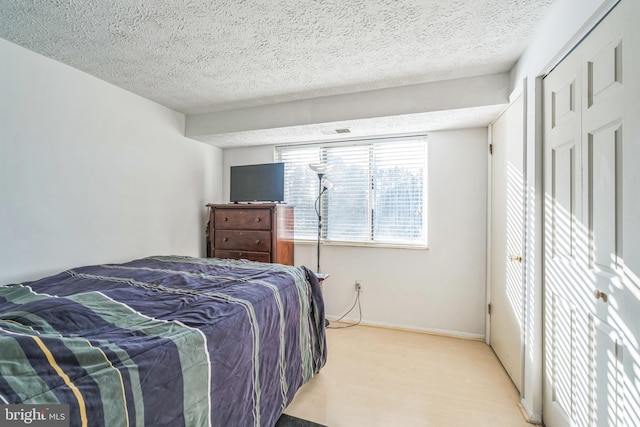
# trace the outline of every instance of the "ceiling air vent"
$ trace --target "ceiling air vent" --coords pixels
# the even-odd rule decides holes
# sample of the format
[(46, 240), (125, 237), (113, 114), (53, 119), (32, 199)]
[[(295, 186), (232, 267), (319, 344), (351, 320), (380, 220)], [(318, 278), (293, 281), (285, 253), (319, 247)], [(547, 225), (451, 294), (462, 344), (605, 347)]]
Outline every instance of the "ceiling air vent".
[(321, 131), (322, 133), (326, 135), (345, 134), (351, 133), (351, 130), (348, 128), (341, 128), (339, 129), (334, 129)]

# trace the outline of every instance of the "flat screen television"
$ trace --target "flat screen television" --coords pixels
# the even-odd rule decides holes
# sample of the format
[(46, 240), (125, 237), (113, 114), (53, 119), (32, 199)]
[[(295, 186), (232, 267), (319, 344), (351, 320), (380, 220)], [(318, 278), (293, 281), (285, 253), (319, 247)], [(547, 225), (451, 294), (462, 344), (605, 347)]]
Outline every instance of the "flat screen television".
[(230, 166), (230, 201), (235, 203), (242, 202), (284, 202), (284, 163), (270, 163), (262, 164), (235, 166)]

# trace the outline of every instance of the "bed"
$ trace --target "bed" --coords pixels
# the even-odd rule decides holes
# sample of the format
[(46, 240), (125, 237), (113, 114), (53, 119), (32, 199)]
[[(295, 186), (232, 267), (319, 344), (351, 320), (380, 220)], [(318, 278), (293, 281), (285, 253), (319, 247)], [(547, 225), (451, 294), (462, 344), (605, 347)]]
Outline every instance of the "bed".
[(320, 287), (315, 275), (307, 268), (224, 259), (156, 256), (124, 263), (79, 267), (33, 282), (0, 286), (0, 404), (68, 404), (71, 426), (241, 426), (272, 427), (300, 387), (317, 373), (326, 362), (324, 310)]

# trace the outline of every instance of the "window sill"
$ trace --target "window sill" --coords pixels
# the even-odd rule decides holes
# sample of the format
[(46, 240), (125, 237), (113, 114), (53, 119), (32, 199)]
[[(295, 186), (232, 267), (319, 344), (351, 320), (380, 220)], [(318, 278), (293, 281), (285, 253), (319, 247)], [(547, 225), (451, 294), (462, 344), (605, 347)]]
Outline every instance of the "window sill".
[[(420, 250), (427, 250), (429, 249), (428, 245), (414, 244), (386, 243), (371, 243), (357, 242), (337, 241), (321, 240), (321, 246), (339, 246), (356, 247), (378, 249), (397, 249)], [(317, 240), (299, 239), (295, 239), (294, 244), (313, 245), (317, 245)]]

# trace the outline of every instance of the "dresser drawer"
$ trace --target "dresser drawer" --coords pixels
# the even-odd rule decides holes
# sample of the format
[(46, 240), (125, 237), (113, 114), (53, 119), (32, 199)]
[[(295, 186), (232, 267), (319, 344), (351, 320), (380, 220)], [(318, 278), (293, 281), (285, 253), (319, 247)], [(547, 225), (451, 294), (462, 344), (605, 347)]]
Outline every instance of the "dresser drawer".
[(229, 209), (216, 209), (214, 221), (215, 225), (215, 229), (241, 229), (264, 230), (270, 230), (272, 226), (271, 221), (271, 209), (253, 209), (231, 208)]
[(271, 258), (271, 254), (268, 252), (258, 252), (244, 251), (222, 250), (214, 249), (214, 257), (218, 258), (235, 259), (244, 259), (252, 261), (263, 262), (268, 263), (272, 262)]
[(258, 231), (250, 230), (246, 231), (236, 230), (215, 230), (214, 248), (218, 249), (269, 252), (271, 249), (271, 231)]
[(208, 257), (215, 257), (233, 259), (244, 259), (261, 262), (294, 265), (294, 235), (293, 231), (294, 219), (294, 206), (283, 205), (274, 203), (259, 203), (241, 204), (207, 204), (210, 210), (207, 234), (206, 253)]

